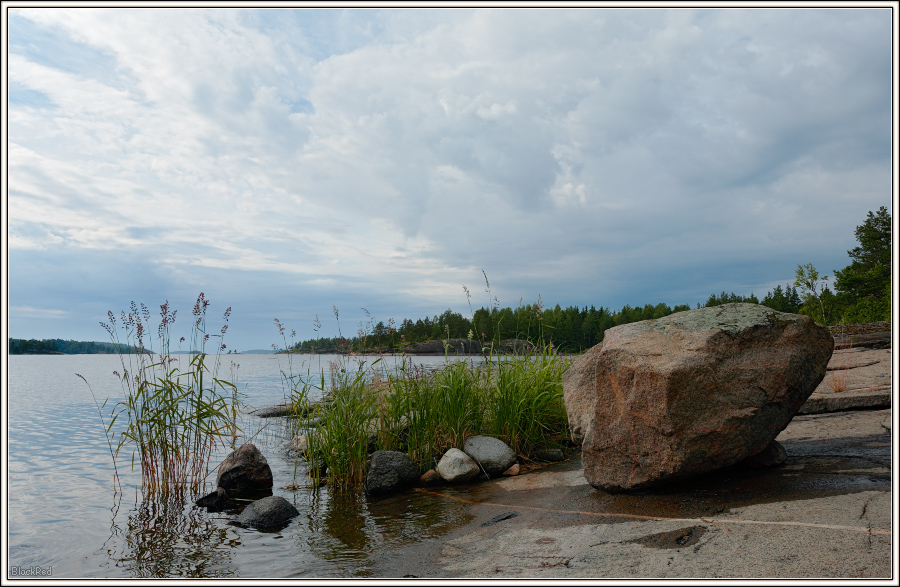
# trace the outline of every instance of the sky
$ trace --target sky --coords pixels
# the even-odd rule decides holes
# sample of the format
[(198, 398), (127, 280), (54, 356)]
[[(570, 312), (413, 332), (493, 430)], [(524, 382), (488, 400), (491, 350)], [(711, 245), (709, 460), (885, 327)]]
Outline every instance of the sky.
[(138, 302), (155, 314), (166, 300), (186, 330), (197, 294), (207, 297), (209, 330), (219, 328), (225, 308), (232, 307), (225, 344), (236, 351), (283, 345), (274, 318), (303, 338), (355, 334), (367, 311), (377, 322), (438, 315), (447, 309), (471, 316), (463, 285), (472, 292), (471, 306), (532, 304), (606, 307), (702, 303), (714, 292), (758, 295), (793, 282), (798, 264), (812, 263), (824, 275), (848, 265), (856, 227), (882, 205), (893, 214), (892, 128), (896, 130), (890, 8), (850, 9), (526, 8), (379, 9), (249, 8), (45, 7), (12, 3), (4, 7), (6, 75), (5, 292), (9, 338), (109, 340), (100, 322)]

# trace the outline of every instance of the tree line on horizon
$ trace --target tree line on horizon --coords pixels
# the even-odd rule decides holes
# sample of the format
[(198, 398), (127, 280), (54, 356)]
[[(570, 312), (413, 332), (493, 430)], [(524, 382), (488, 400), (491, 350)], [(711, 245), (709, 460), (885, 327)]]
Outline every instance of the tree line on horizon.
[(20, 339), (10, 338), (8, 346), (10, 355), (34, 354), (133, 354), (139, 352), (134, 347), (123, 345), (116, 345), (110, 342), (91, 342), (56, 339), (45, 339), (41, 340), (31, 339)]
[[(607, 329), (624, 324), (645, 320), (661, 318), (674, 313), (693, 309), (687, 304), (671, 306), (663, 303), (632, 307), (627, 305), (617, 312), (601, 306), (575, 306), (546, 308), (540, 302), (511, 308), (507, 307), (478, 308), (470, 319), (449, 309), (439, 315), (412, 320), (406, 318), (396, 328), (381, 321), (361, 323), (356, 336), (350, 338), (336, 337), (323, 337), (301, 341), (290, 347), (291, 351), (300, 353), (391, 352), (413, 344), (432, 340), (461, 339), (477, 340), (484, 346), (506, 340), (524, 340), (537, 345), (553, 344), (555, 348), (571, 352), (583, 351), (601, 342)], [(739, 302), (762, 304), (779, 311), (795, 313), (802, 308), (802, 302), (798, 290), (788, 284), (784, 289), (779, 285), (761, 301), (752, 293), (748, 296), (723, 292), (710, 295), (704, 307)]]
[[(570, 352), (581, 352), (601, 342), (607, 329), (624, 324), (661, 317), (692, 309), (688, 304), (670, 306), (664, 303), (634, 307), (627, 305), (617, 312), (605, 307), (556, 306), (545, 309), (539, 297), (538, 302), (514, 308), (494, 306), (490, 308), (481, 307), (469, 318), (449, 309), (442, 314), (415, 320), (405, 319), (395, 328), (393, 320), (375, 323), (367, 311), (369, 321), (360, 323), (355, 338), (321, 337), (298, 342), (289, 347), (289, 351), (303, 353), (326, 353), (397, 351), (415, 343), (444, 339), (474, 339), (485, 345), (511, 339), (522, 339), (538, 345), (553, 344), (556, 348)], [(820, 276), (812, 264), (798, 265), (795, 283), (777, 286), (760, 300), (752, 293), (748, 296), (723, 292), (710, 295), (703, 307), (732, 303), (760, 304), (781, 312), (804, 314), (825, 325), (891, 320), (891, 216), (883, 205), (876, 213), (869, 211), (866, 221), (855, 229), (855, 236), (860, 245), (847, 252), (853, 262), (842, 270), (835, 270), (834, 292), (827, 286), (827, 276)]]

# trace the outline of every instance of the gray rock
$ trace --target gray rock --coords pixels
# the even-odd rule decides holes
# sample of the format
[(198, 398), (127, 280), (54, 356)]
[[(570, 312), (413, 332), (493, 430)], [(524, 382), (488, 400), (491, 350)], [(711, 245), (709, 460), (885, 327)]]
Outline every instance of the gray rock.
[(440, 460), (437, 466), (437, 471), (441, 478), (450, 483), (463, 482), (468, 481), (476, 477), (480, 472), (479, 466), (467, 454), (460, 450), (455, 448), (450, 448)]
[(485, 474), (492, 478), (500, 476), (516, 462), (516, 454), (509, 446), (497, 438), (486, 436), (473, 436), (466, 439), (462, 450), (479, 464)]
[(259, 408), (248, 413), (248, 414), (262, 418), (281, 417), (291, 415), (293, 412), (292, 406), (288, 405), (277, 405), (273, 406), (268, 406)]
[(550, 462), (557, 462), (565, 460), (565, 455), (561, 449), (555, 448), (539, 448), (532, 451), (530, 455), (532, 459)]
[(385, 494), (392, 493), (407, 486), (413, 485), (419, 480), (420, 474), (418, 466), (412, 462), (406, 453), (395, 451), (386, 451), (380, 450), (372, 453), (365, 485), (366, 491), (371, 494)]
[(307, 435), (301, 434), (294, 437), (284, 446), (284, 453), (290, 457), (297, 457), (306, 458), (307, 456), (309, 442)]
[(281, 496), (270, 496), (250, 503), (235, 520), (244, 525), (255, 527), (262, 530), (270, 530), (281, 529), (294, 517), (299, 515), (299, 511), (289, 502)]
[(255, 497), (272, 493), (273, 481), (272, 473), (266, 459), (254, 444), (248, 442), (227, 456), (220, 465), (217, 477), (217, 486), (223, 488), (231, 497)]
[(575, 362), (563, 378), (564, 396), (571, 427), (584, 429), (583, 458), (585, 477), (593, 487), (614, 492), (647, 488), (732, 465), (763, 451), (784, 429), (824, 377), (835, 344), (828, 330), (804, 316), (781, 313), (756, 304), (730, 304), (673, 314), (668, 317), (623, 325), (607, 330), (601, 348), (595, 347)]

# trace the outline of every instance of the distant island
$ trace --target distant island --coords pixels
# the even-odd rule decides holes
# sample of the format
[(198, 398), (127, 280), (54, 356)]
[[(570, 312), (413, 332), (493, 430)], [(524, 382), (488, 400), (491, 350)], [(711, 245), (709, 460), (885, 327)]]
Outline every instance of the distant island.
[(124, 345), (116, 345), (110, 342), (90, 342), (54, 339), (35, 340), (16, 339), (10, 338), (9, 343), (9, 355), (58, 355), (81, 354), (114, 354), (118, 353), (129, 354), (138, 354), (138, 349), (132, 346)]
[[(9, 343), (9, 355), (61, 355), (84, 354), (137, 354), (141, 352), (138, 348), (130, 345), (116, 345), (110, 342), (91, 342), (55, 339), (45, 339), (41, 340), (31, 339), (18, 339), (10, 338)], [(235, 351), (230, 351), (226, 354), (273, 354), (275, 350), (256, 349), (241, 352)], [(195, 351), (184, 351), (178, 350), (169, 352), (172, 354), (196, 354)], [(156, 354), (148, 348), (142, 351), (147, 354)]]

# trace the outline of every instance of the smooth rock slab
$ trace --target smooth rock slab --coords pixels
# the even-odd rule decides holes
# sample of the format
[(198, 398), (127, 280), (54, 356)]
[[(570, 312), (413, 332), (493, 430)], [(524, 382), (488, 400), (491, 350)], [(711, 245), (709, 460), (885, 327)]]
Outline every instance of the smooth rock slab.
[(760, 453), (782, 431), (824, 377), (834, 344), (830, 332), (804, 316), (781, 313), (756, 304), (730, 304), (673, 314), (665, 318), (623, 325), (606, 331), (604, 341), (577, 360), (563, 378), (564, 395), (571, 428), (584, 430), (583, 457), (585, 477), (593, 487), (613, 492), (642, 489), (736, 464), (746, 457)]
[(264, 530), (282, 529), (293, 517), (299, 515), (299, 511), (289, 502), (281, 496), (270, 496), (250, 503), (235, 520), (242, 524)]
[(464, 452), (455, 448), (450, 448), (440, 460), (437, 466), (437, 471), (441, 478), (450, 483), (469, 481), (477, 476), (481, 471), (477, 463)]
[(490, 478), (499, 477), (516, 462), (516, 453), (502, 441), (496, 438), (488, 436), (471, 436), (464, 442), (463, 451), (475, 461)]
[(222, 488), (232, 497), (253, 497), (271, 493), (273, 485), (273, 475), (266, 459), (255, 445), (248, 442), (227, 456), (220, 465), (217, 477), (217, 486)]
[(415, 484), (420, 479), (420, 472), (418, 466), (412, 462), (406, 453), (395, 451), (381, 451), (373, 452), (366, 479), (365, 488), (368, 493), (375, 494), (385, 494), (392, 493), (407, 486)]

